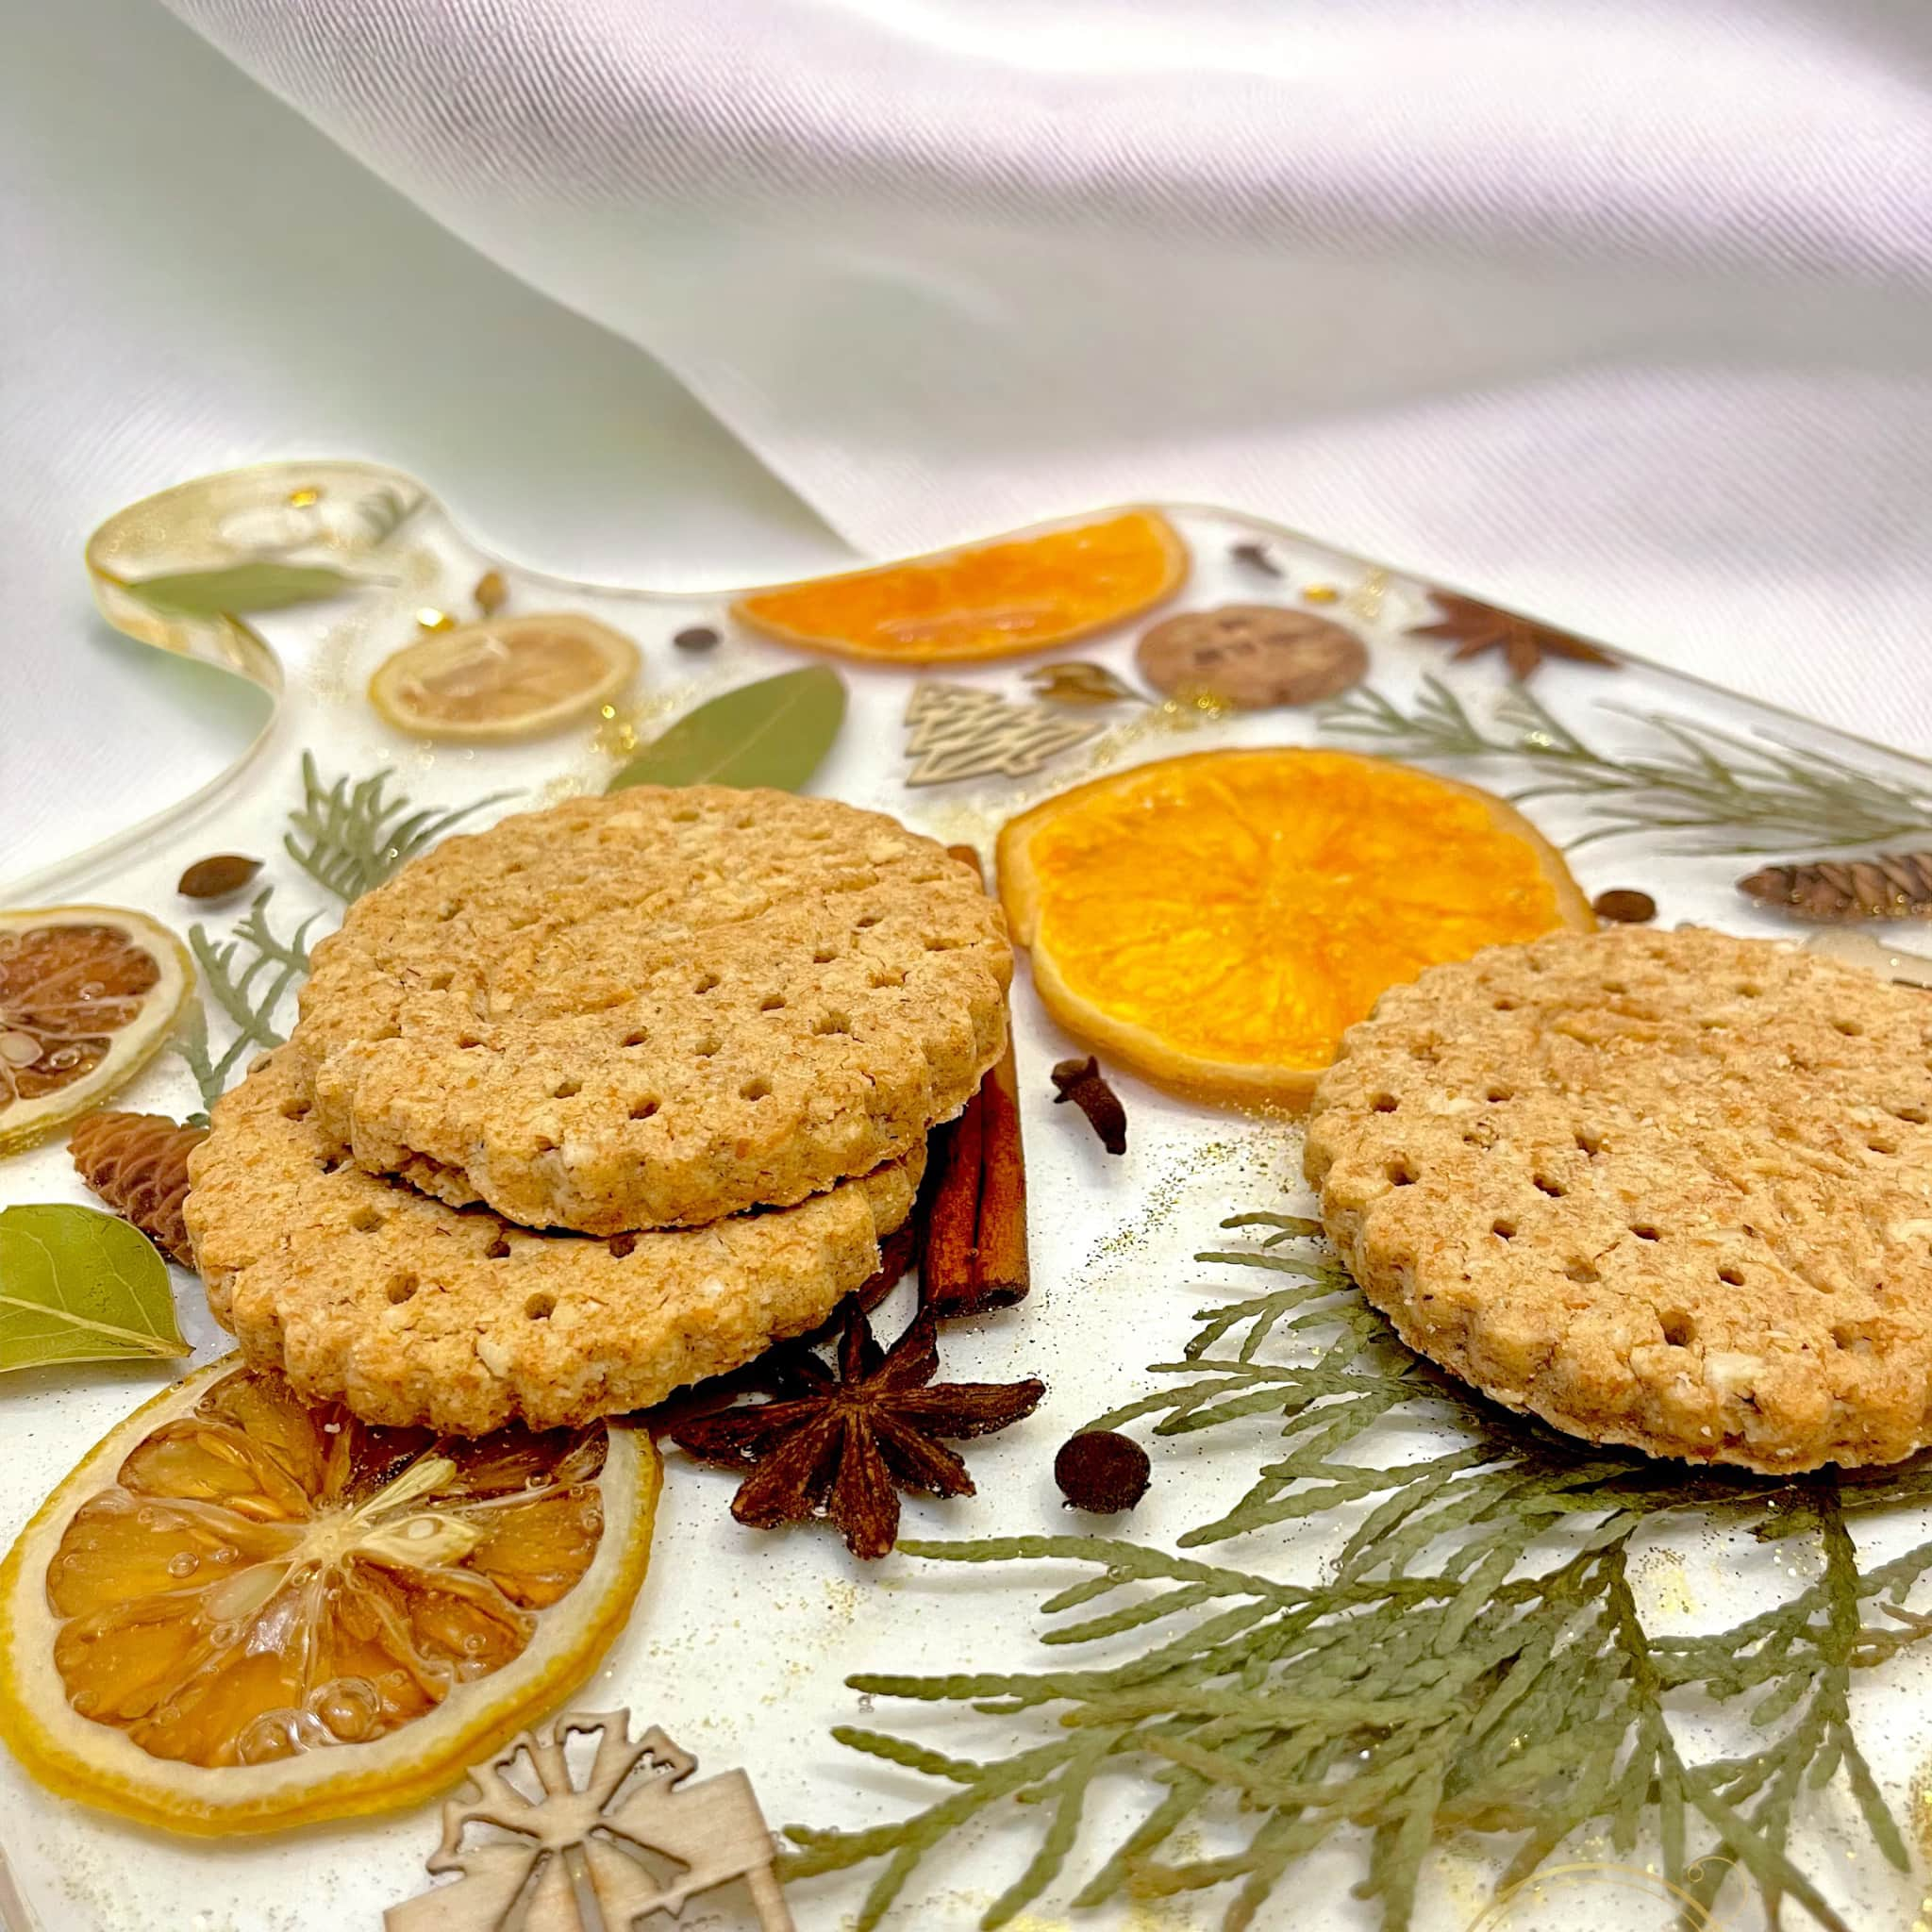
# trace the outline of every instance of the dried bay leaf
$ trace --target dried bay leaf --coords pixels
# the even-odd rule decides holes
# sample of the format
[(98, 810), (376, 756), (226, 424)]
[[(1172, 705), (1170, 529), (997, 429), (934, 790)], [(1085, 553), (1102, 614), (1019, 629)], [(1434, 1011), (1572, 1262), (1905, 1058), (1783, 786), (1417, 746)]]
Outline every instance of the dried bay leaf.
[(166, 616), (207, 618), (270, 610), (334, 597), (367, 581), (327, 567), (256, 561), (215, 570), (175, 574), (126, 582), (119, 588)]
[(701, 784), (799, 790), (812, 777), (838, 735), (845, 712), (846, 693), (842, 679), (828, 667), (816, 666), (773, 676), (727, 692), (698, 707), (673, 724), (614, 776), (606, 790), (615, 791), (641, 784), (681, 786)]
[(167, 1264), (148, 1238), (116, 1216), (66, 1203), (13, 1206), (0, 1213), (0, 1373), (67, 1361), (183, 1357), (191, 1353), (178, 1333)]

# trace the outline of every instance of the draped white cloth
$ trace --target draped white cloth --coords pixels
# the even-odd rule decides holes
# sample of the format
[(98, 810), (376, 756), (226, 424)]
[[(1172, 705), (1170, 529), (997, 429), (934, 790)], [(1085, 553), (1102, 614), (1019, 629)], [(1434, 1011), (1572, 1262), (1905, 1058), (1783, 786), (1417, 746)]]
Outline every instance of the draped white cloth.
[[(1932, 14), (1917, 0), (167, 0), (182, 19), (407, 198), (520, 280), (648, 350), (841, 534), (864, 551), (901, 551), (1110, 498), (1176, 496), (1235, 503), (1914, 749), (1932, 750), (1932, 682), (1923, 670), (1932, 595)], [(323, 269), (359, 288), (375, 318), (360, 352), (388, 390), (437, 384), (435, 351), (381, 328), (421, 273), (391, 238), (341, 237)], [(503, 329), (480, 277), (464, 303), (508, 392), (556, 375)], [(562, 469), (530, 480), (546, 525), (569, 521), (574, 479)], [(245, 282), (259, 238), (238, 232), (220, 272)], [(399, 458), (371, 420), (358, 447)], [(432, 478), (460, 503), (465, 476)]]

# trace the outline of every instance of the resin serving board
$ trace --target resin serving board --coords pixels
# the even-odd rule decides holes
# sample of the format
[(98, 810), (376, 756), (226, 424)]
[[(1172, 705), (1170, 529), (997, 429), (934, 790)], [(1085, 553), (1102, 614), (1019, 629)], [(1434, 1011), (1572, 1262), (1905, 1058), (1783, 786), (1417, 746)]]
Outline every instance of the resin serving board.
[[(279, 919), (341, 911), (282, 849), (306, 751), (325, 781), (388, 771), (417, 807), (451, 808), (503, 792), (482, 818), (601, 789), (640, 746), (699, 702), (777, 672), (829, 661), (848, 687), (845, 724), (808, 790), (894, 814), (917, 830), (982, 850), (1013, 812), (1104, 771), (1214, 746), (1319, 743), (1385, 752), (1507, 793), (1595, 773), (1599, 789), (1549, 792), (1524, 805), (1590, 892), (1636, 887), (1655, 896), (1660, 920), (1793, 939), (1808, 930), (1737, 891), (1741, 873), (1825, 848), (1790, 811), (1791, 773), (1847, 773), (1833, 796), (1866, 833), (1890, 810), (1932, 824), (1932, 765), (1759, 708), (1631, 656), (1608, 665), (1551, 656), (1516, 686), (1500, 647), (1457, 658), (1428, 585), (1251, 518), (1209, 508), (1164, 507), (1190, 553), (1187, 581), (1157, 610), (1058, 647), (976, 664), (875, 665), (789, 649), (733, 621), (730, 598), (568, 584), (480, 553), (415, 479), (363, 464), (274, 465), (186, 484), (114, 518), (88, 552), (103, 609), (130, 635), (225, 666), (275, 698), (262, 736), (232, 772), (161, 819), (0, 888), (0, 904), (123, 904), (221, 940), (246, 901), (202, 912), (174, 890), (186, 863), (221, 851), (261, 857)], [(1067, 1667), (1035, 1641), (1051, 1565), (944, 1566), (901, 1554), (863, 1566), (822, 1527), (754, 1534), (726, 1514), (732, 1481), (669, 1448), (654, 1559), (634, 1618), (572, 1708), (633, 1711), (715, 1770), (744, 1768), (773, 1825), (860, 1826), (905, 1815), (935, 1796), (926, 1779), (839, 1748), (833, 1724), (886, 1727), (963, 1757), (1002, 1754), (1018, 1735), (1010, 1718), (858, 1697), (847, 1674)], [(907, 1500), (905, 1537), (1039, 1536), (1074, 1529), (1050, 1473), (1057, 1445), (1086, 1420), (1134, 1398), (1189, 1340), (1194, 1309), (1243, 1288), (1198, 1255), (1232, 1212), (1307, 1212), (1294, 1123), (1186, 1104), (1124, 1076), (1129, 1151), (1108, 1158), (1072, 1108), (1056, 1107), (1047, 1069), (1076, 1050), (1031, 996), (1023, 956), (1012, 999), (1031, 1198), (1032, 1294), (1015, 1309), (945, 1331), (945, 1374), (962, 1380), (1044, 1376), (1049, 1398), (1027, 1422), (971, 1450), (978, 1495), (951, 1505)], [(0, 1921), (24, 1932), (340, 1932), (427, 1888), (437, 1807), (251, 1840), (172, 1840), (49, 1796), (0, 1751)], [(474, 617), (479, 578), (501, 575), (509, 613), (586, 612), (636, 641), (643, 669), (604, 714), (534, 742), (456, 747), (391, 731), (364, 696), (373, 670), (426, 627)], [(1151, 691), (1134, 663), (1137, 638), (1162, 615), (1233, 603), (1280, 606), (1332, 618), (1368, 644), (1367, 679), (1329, 704), (1241, 711)], [(1501, 1860), (1466, 1840), (1434, 1857), (1413, 1923), (1428, 1930), (1663, 1927), (1674, 1920), (1649, 1838), (1626, 1851), (1588, 1833), (1558, 1852), (1540, 1885), (1495, 1901)], [(0, 1376), (0, 1538), (8, 1541), (92, 1441), (167, 1380), (168, 1368), (114, 1364)], [(1692, 1523), (1662, 1529), (1637, 1567), (1647, 1613), (1664, 1627), (1723, 1627), (1793, 1586), (1788, 1548)], [(1099, 1787), (1068, 1873), (1009, 1923), (1026, 1932), (1090, 1925), (1124, 1932), (1218, 1926), (1229, 1899), (1214, 1890), (1073, 1909), (1078, 1885), (1144, 1812), (1130, 1775)], [(1851, 1924), (1907, 1932), (1925, 1886), (1880, 1858), (1840, 1783), (1808, 1799), (1790, 1850)], [(1266, 1457), (1267, 1420), (1242, 1440), (1153, 1439), (1154, 1484), (1143, 1504), (1102, 1531), (1158, 1545), (1229, 1506)], [(1041, 1827), (1010, 1807), (924, 1864), (886, 1924), (969, 1927), (1034, 1856)], [(1932, 1661), (1910, 1649), (1855, 1686), (1875, 1776), (1915, 1844), (1921, 1772), (1932, 1751)], [(341, 595), (209, 617), (155, 608), (129, 584), (252, 561), (341, 570), (359, 580)], [(1636, 795), (1608, 775), (1704, 749), (1743, 787), (1735, 826), (1701, 832), (1606, 817)], [(1368, 1928), (1380, 1907), (1352, 1894), (1363, 1866), (1347, 1832), (1287, 1877), (1253, 1920), (1260, 1928)], [(1318, 1579), (1348, 1524), (1326, 1516), (1253, 1535), (1209, 1556), (1288, 1581)], [(0, 1162), (0, 1204), (88, 1200), (58, 1141)], [(808, 1932), (849, 1926), (876, 1872), (862, 1868), (789, 1885), (791, 1911)], [(201, 1104), (184, 1063), (163, 1056), (115, 1104), (182, 1116)], [(1029, 673), (1069, 662), (1108, 668), (1129, 692), (1091, 704), (1057, 702)], [(175, 1271), (176, 1305), (199, 1363), (225, 1350), (192, 1277)], [(693, 1902), (681, 1924), (753, 1932), (751, 1898), (729, 1888)], [(1733, 1885), (1709, 1924), (1761, 1924), (1757, 1896)], [(1857, 1532), (1876, 1551), (1924, 1533), (1902, 1520)], [(1449, 759), (1465, 724), (1502, 750)], [(1226, 1821), (1191, 1828), (1190, 1857), (1212, 1853)], [(876, 1320), (890, 1333), (911, 1303), (905, 1287)], [(710, 649), (673, 641), (696, 627), (718, 634)]]

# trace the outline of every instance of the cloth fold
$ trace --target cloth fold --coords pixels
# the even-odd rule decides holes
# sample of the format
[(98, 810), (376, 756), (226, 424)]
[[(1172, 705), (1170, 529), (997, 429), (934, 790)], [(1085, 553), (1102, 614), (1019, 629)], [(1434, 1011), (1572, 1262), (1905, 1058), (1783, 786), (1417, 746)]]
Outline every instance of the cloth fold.
[(1715, 0), (1695, 10), (1648, 0), (1360, 0), (1347, 8), (1217, 0), (800, 0), (752, 7), (676, 0), (169, 0), (175, 11), (425, 209), (517, 275), (650, 350), (841, 532), (868, 552), (905, 551), (1105, 500), (1167, 496), (1231, 502), (1839, 723), (1932, 750), (1932, 683), (1919, 670), (1932, 586), (1923, 534), (1932, 521), (1932, 15), (1882, 1)]

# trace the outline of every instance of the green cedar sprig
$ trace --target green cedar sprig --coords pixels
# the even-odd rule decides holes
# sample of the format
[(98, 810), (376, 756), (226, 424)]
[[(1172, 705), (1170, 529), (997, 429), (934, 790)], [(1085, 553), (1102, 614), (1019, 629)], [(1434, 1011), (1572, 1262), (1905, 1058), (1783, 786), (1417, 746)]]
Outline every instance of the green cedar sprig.
[(1359, 687), (1324, 707), (1320, 722), (1326, 732), (1391, 756), (1441, 762), (1497, 758), (1530, 765), (1536, 782), (1511, 796), (1516, 803), (1558, 797), (1578, 803), (1594, 822), (1572, 848), (1627, 835), (1666, 836), (1679, 851), (1737, 854), (1864, 845), (1923, 831), (1932, 814), (1932, 789), (1890, 781), (1822, 751), (1729, 732), (1699, 721), (1659, 712), (1626, 713), (1652, 740), (1645, 752), (1620, 758), (1591, 746), (1524, 686), (1513, 686), (1495, 705), (1496, 730), (1486, 730), (1444, 682), (1430, 675), (1408, 711), (1372, 687)]
[[(1110, 1538), (1064, 1536), (900, 1544), (910, 1555), (950, 1563), (1072, 1562), (1089, 1572), (1045, 1602), (1049, 1646), (1108, 1645), (1105, 1663), (1053, 1671), (852, 1677), (856, 1690), (1004, 1715), (1031, 1732), (1009, 1756), (974, 1762), (879, 1731), (842, 1725), (833, 1735), (849, 1748), (956, 1788), (912, 1816), (856, 1833), (791, 1826), (784, 1871), (795, 1878), (881, 1861), (856, 1924), (877, 1926), (927, 1856), (983, 1815), (1030, 1824), (1035, 1852), (980, 1923), (1005, 1925), (1078, 1860), (1077, 1909), (1119, 1898), (1223, 1890), (1225, 1932), (1248, 1926), (1293, 1865), (1341, 1832), (1366, 1825), (1360, 1888), (1391, 1932), (1409, 1926), (1427, 1853), (1447, 1839), (1487, 1839), (1505, 1852), (1504, 1887), (1524, 1881), (1574, 1835), (1594, 1827), (1626, 1855), (1648, 1834), (1690, 1913), (1741, 1877), (1775, 1914), (1786, 1901), (1832, 1932), (1848, 1923), (1791, 1854), (1810, 1793), (1842, 1776), (1881, 1855), (1904, 1869), (1906, 1847), (1857, 1740), (1851, 1682), (1932, 1630), (1903, 1600), (1932, 1566), (1932, 1540), (1869, 1570), (1861, 1562), (1849, 1520), (1932, 1496), (1932, 1457), (1860, 1475), (1768, 1478), (1698, 1471), (1577, 1442), (1500, 1410), (1408, 1355), (1331, 1259), (1284, 1249), (1314, 1225), (1289, 1215), (1243, 1215), (1226, 1225), (1270, 1229), (1260, 1243), (1199, 1257), (1275, 1276), (1277, 1284), (1203, 1310), (1180, 1361), (1157, 1367), (1158, 1390), (1091, 1425), (1158, 1418), (1156, 1435), (1196, 1435), (1268, 1419), (1276, 1441), (1236, 1507), (1178, 1539), (1183, 1551), (1340, 1508), (1353, 1527), (1322, 1581), (1305, 1586)], [(1660, 1634), (1646, 1627), (1629, 1575), (1657, 1522), (1685, 1514), (1768, 1540), (1807, 1539), (1818, 1551), (1822, 1573), (1772, 1609), (1717, 1633)], [(1131, 1779), (1142, 1816), (1119, 1845), (1088, 1847), (1082, 1819), (1098, 1779)], [(1752, 1745), (1730, 1757), (1690, 1755), (1677, 1719), (1688, 1703), (1737, 1712)], [(1184, 1826), (1210, 1819), (1245, 1831), (1241, 1848), (1211, 1857), (1175, 1849)], [(1438, 1425), (1392, 1463), (1383, 1419)]]
[(353, 784), (345, 775), (325, 787), (310, 753), (302, 756), (303, 803), (290, 813), (291, 831), (283, 838), (284, 849), (306, 873), (345, 905), (386, 881), (408, 860), (475, 813), (509, 796), (499, 791), (455, 809), (409, 811), (409, 798), (387, 792), (393, 774), (386, 769)]
[(226, 1088), (237, 1065), (246, 1055), (281, 1045), (284, 1037), (274, 1024), (283, 1001), (309, 969), (308, 935), (321, 914), (311, 914), (286, 940), (276, 935), (267, 921), (273, 887), (258, 891), (229, 941), (217, 943), (199, 922), (191, 928), (189, 938), (203, 987), (236, 1031), (220, 1057), (211, 1057), (206, 1008), (199, 1001), (192, 1008), (190, 1024), (176, 1039), (176, 1050), (188, 1063), (208, 1109)]
[[(198, 923), (188, 935), (206, 995), (234, 1030), (219, 1056), (210, 1047), (208, 1007), (197, 1000), (174, 1044), (196, 1081), (205, 1108), (192, 1121), (201, 1124), (244, 1058), (282, 1044), (278, 1022), (285, 1002), (309, 972), (309, 934), (323, 914), (313, 913), (285, 938), (273, 929), (267, 913), (274, 887), (264, 887), (226, 941), (217, 941)], [(345, 776), (325, 785), (310, 753), (301, 759), (303, 801), (290, 811), (284, 847), (299, 867), (346, 905), (392, 875), (400, 867), (466, 818), (508, 795), (497, 793), (455, 809), (410, 811), (408, 796), (387, 791), (392, 774), (388, 770), (353, 783)]]

